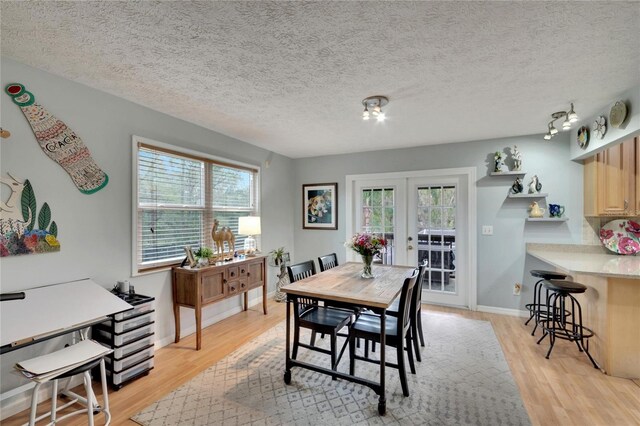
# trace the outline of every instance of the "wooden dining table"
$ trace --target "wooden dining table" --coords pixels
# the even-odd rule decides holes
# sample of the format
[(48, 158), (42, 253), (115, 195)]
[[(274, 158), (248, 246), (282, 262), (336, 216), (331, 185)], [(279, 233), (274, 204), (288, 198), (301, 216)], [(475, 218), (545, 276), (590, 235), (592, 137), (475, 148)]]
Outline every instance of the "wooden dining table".
[[(385, 380), (385, 346), (386, 337), (385, 332), (386, 310), (400, 294), (405, 279), (410, 277), (415, 268), (406, 266), (384, 265), (372, 264), (374, 278), (370, 279), (361, 278), (363, 263), (350, 262), (282, 287), (282, 291), (287, 294), (286, 331), (286, 364), (284, 378), (286, 385), (291, 382), (291, 367), (300, 367), (367, 386), (374, 390), (379, 396), (378, 411), (383, 416), (386, 411)], [(296, 297), (307, 297), (319, 300), (337, 301), (367, 308), (380, 315), (381, 321), (380, 367), (379, 382), (340, 372), (290, 358), (290, 338), (292, 303)]]

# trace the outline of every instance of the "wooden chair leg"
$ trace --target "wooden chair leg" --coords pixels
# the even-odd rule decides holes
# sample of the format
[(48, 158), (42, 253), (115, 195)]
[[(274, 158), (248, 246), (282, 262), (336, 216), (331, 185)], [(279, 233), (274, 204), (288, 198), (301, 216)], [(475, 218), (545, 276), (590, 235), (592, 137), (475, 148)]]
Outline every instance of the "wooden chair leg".
[(312, 331), (311, 335), (310, 344), (311, 346), (315, 346), (316, 336), (316, 331)]
[(417, 325), (419, 332), (418, 336), (419, 336), (421, 346), (425, 347), (424, 337), (423, 332), (422, 325), (421, 308), (417, 313), (418, 318)]
[(420, 362), (422, 361), (421, 357), (419, 341), (419, 336), (418, 338), (419, 332), (417, 322), (414, 322), (411, 326), (411, 330), (413, 342), (413, 348), (415, 351), (415, 356), (417, 361)]
[(411, 330), (410, 329), (405, 339), (406, 341), (407, 348), (406, 348), (409, 361), (410, 369), (412, 374), (416, 374), (415, 363), (414, 364), (413, 354), (413, 350), (414, 350), (412, 346), (413, 338), (411, 334)]
[(405, 397), (409, 397), (409, 392), (406, 374), (404, 359), (404, 348), (401, 339), (398, 343), (396, 350), (397, 350), (397, 359), (398, 367), (403, 394)]

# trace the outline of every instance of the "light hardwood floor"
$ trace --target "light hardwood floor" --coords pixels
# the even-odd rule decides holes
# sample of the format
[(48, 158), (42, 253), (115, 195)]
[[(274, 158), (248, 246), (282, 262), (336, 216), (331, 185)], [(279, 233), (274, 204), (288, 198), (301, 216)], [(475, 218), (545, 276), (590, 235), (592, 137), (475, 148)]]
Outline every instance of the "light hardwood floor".
[[(576, 346), (563, 341), (557, 343), (550, 360), (544, 358), (547, 348), (546, 342), (540, 345), (535, 344), (535, 338), (530, 335), (531, 327), (524, 327), (522, 318), (425, 305), (424, 309), (467, 318), (490, 321), (501, 344), (533, 425), (602, 425), (613, 426), (640, 425), (640, 387), (632, 381), (610, 377), (593, 368), (585, 355), (578, 352)], [(136, 425), (129, 418), (151, 403), (173, 390), (239, 347), (283, 320), (285, 316), (284, 304), (269, 302), (269, 313), (266, 317), (256, 309), (237, 314), (203, 330), (202, 350), (195, 351), (195, 335), (183, 338), (179, 344), (172, 344), (156, 352), (155, 369), (147, 376), (133, 382), (118, 391), (109, 392), (113, 425)], [(9, 426), (23, 424), (28, 416), (26, 411), (11, 417), (0, 424)], [(86, 425), (86, 416), (79, 415), (64, 424)], [(96, 419), (97, 426), (103, 424), (104, 417), (100, 415)], [(40, 404), (41, 411), (47, 410), (47, 404)]]

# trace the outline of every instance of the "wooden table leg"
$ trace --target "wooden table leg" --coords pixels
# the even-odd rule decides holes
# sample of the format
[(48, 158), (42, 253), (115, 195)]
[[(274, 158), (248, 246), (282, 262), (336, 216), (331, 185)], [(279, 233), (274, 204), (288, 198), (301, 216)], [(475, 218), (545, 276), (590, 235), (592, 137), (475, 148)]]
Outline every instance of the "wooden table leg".
[(177, 344), (180, 340), (180, 306), (174, 302), (173, 307), (174, 312), (175, 332), (175, 338), (174, 340)]
[(244, 294), (244, 311), (247, 311), (248, 309), (248, 291), (245, 291)]
[(267, 287), (266, 278), (265, 281), (263, 285), (263, 311), (266, 316), (267, 314)]
[(290, 303), (287, 297), (286, 306), (286, 333), (285, 365), (284, 382), (288, 385), (291, 381), (290, 353)]
[[(385, 415), (386, 411), (385, 379), (386, 345), (386, 311), (387, 310), (383, 309), (380, 316), (380, 328), (381, 326), (380, 335), (380, 393), (379, 397), (378, 410), (380, 415)], [(403, 344), (401, 340), (399, 344)]]
[(201, 348), (201, 321), (202, 311), (200, 303), (197, 303), (195, 310), (196, 333), (196, 350), (200, 350)]

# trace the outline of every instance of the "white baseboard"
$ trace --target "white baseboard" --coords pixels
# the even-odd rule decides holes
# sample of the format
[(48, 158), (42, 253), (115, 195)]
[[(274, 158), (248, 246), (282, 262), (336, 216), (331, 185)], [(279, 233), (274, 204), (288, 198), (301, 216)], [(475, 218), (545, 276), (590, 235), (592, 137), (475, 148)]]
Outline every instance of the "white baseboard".
[(514, 309), (497, 307), (481, 305), (477, 305), (477, 311), (498, 314), (502, 315), (506, 315), (526, 318), (530, 315), (529, 311)]

